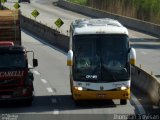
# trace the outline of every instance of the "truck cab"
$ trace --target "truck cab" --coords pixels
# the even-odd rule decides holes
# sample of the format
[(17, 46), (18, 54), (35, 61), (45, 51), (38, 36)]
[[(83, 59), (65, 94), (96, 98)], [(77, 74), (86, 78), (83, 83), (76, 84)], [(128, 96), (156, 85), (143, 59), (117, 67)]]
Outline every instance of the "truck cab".
[(20, 46), (15, 46), (8, 42), (8, 44), (4, 43), (0, 43), (0, 84), (0, 101), (9, 100), (23, 100), (25, 101), (27, 105), (31, 105), (32, 103), (34, 92), (33, 82), (34, 78), (33, 74), (31, 70), (28, 66), (28, 61), (27, 54), (28, 52), (32, 52), (33, 54), (33, 67), (39, 66), (38, 65), (38, 60), (34, 58), (34, 52), (32, 51), (26, 51), (26, 49), (24, 47)]

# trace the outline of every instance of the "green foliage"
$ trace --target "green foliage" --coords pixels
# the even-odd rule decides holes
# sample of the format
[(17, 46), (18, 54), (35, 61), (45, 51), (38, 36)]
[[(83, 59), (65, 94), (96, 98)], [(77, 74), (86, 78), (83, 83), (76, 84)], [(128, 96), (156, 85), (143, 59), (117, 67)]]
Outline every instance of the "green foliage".
[(119, 14), (125, 16), (132, 17), (138, 19), (140, 19), (146, 21), (153, 22), (159, 24), (160, 24), (160, 0), (87, 0), (87, 4), (88, 6), (103, 10), (117, 14)]
[(146, 21), (153, 22), (159, 24), (160, 24), (160, 0), (68, 0), (68, 1), (82, 5), (87, 5), (91, 7), (98, 8), (96, 9), (101, 9), (106, 11), (118, 14), (139, 19)]
[(82, 5), (86, 5), (87, 1), (88, 0), (68, 0), (68, 1)]
[(148, 21), (154, 22), (160, 24), (160, 17), (159, 19), (160, 15), (160, 0), (134, 0), (135, 4), (135, 6), (137, 9), (138, 14), (139, 12), (138, 17), (138, 18), (147, 20)]
[(3, 3), (7, 2), (7, 0), (1, 0), (2, 4)]

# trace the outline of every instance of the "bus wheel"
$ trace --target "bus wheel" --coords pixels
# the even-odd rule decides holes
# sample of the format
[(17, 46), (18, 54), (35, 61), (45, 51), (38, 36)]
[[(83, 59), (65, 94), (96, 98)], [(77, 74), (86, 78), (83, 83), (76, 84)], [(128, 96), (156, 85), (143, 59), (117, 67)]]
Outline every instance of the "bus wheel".
[(127, 104), (127, 100), (121, 99), (120, 102), (121, 105), (126, 105)]

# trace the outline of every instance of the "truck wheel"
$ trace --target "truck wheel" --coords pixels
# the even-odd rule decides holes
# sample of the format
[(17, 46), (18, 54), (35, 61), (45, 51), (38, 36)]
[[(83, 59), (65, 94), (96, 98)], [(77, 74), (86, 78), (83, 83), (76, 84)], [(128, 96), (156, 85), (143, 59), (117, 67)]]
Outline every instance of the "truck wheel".
[(126, 105), (127, 104), (127, 100), (121, 99), (120, 102), (121, 105)]

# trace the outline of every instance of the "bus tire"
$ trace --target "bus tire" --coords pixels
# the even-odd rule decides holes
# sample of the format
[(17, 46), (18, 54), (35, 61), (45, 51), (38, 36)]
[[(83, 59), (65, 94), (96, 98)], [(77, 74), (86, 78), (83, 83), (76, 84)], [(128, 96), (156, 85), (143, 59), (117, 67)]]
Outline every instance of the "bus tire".
[(123, 99), (121, 99), (120, 102), (121, 105), (126, 105), (127, 104), (127, 100)]

